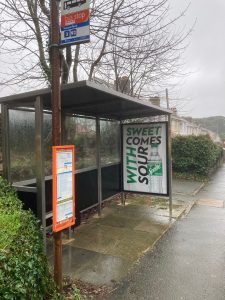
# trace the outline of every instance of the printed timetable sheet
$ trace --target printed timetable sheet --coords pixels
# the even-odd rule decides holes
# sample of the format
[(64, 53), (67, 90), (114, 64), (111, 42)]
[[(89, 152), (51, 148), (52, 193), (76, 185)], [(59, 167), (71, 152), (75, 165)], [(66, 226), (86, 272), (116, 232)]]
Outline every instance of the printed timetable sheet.
[(53, 146), (52, 149), (52, 213), (53, 211), (52, 226), (53, 232), (58, 232), (70, 227), (75, 224), (75, 145), (61, 145), (59, 146)]
[(57, 152), (56, 157), (56, 162), (57, 184), (57, 217), (55, 221), (60, 222), (69, 218), (73, 216), (73, 200), (72, 202), (73, 194), (73, 181), (72, 158), (72, 151), (67, 150), (69, 151)]

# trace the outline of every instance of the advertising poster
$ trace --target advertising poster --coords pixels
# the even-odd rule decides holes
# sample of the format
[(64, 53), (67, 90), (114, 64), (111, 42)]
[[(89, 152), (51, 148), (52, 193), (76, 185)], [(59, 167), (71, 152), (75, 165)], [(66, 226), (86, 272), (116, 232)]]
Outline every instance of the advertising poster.
[(155, 194), (168, 195), (168, 183), (167, 176), (168, 178), (167, 161), (167, 123), (163, 122), (159, 122), (157, 123), (129, 124), (125, 124), (122, 126), (123, 138), (123, 185), (124, 191), (128, 191), (146, 193)]
[(74, 146), (54, 146), (53, 149), (53, 231), (59, 231), (68, 227), (74, 225), (75, 219), (75, 199), (74, 176)]
[(90, 19), (89, 12), (89, 0), (62, 0), (61, 3), (61, 45), (69, 45), (87, 42), (91, 41), (90, 40), (90, 24), (89, 17)]

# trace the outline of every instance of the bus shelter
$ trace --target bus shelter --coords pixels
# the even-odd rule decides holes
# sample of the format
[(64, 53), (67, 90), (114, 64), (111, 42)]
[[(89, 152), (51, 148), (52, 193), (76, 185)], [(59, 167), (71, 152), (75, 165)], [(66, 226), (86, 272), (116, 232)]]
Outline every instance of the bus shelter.
[[(76, 83), (61, 86), (61, 105), (62, 123), (61, 140), (62, 145), (75, 145), (76, 167), (75, 173), (76, 207), (76, 217), (78, 225), (80, 213), (97, 206), (100, 214), (102, 203), (114, 195), (123, 192), (122, 181), (121, 154), (121, 124), (139, 118), (156, 121), (162, 120), (166, 121), (170, 133), (170, 117), (171, 111), (154, 105), (147, 101), (142, 101), (90, 81), (83, 81)], [(43, 227), (43, 233), (45, 238), (47, 227), (51, 226), (52, 210), (52, 202), (51, 137), (52, 131), (51, 116), (51, 90), (48, 88), (1, 98), (0, 103), (2, 107), (2, 134), (3, 176), (17, 189), (19, 198), (23, 201), (25, 208), (30, 208), (35, 212)], [(170, 142), (169, 144), (169, 157), (168, 161), (169, 175), (168, 183), (170, 203), (172, 208)]]

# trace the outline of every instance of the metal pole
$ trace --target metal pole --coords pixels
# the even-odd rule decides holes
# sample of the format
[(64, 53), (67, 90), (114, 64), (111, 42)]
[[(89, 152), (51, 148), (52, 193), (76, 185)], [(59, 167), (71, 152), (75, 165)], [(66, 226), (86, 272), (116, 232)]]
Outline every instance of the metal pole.
[[(172, 149), (171, 142), (171, 114), (169, 114), (168, 117), (168, 162), (169, 186), (169, 208), (170, 218), (172, 218), (172, 154), (171, 147)], [(168, 90), (166, 87), (166, 95), (167, 109), (169, 109), (169, 101)]]
[(2, 150), (3, 160), (2, 158), (3, 164), (3, 177), (9, 182), (11, 182), (10, 169), (10, 158), (9, 139), (9, 111), (7, 105), (3, 104), (2, 107)]
[[(53, 146), (60, 145), (61, 141), (61, 108), (60, 85), (60, 64), (59, 41), (59, 5), (59, 1), (57, 0), (50, 1), (51, 5), (51, 31), (50, 48), (51, 70), (51, 91), (52, 113), (52, 142)], [(61, 290), (62, 286), (62, 236), (61, 231), (54, 233), (54, 278), (56, 283)]]
[(102, 182), (101, 165), (100, 147), (101, 143), (100, 134), (100, 120), (97, 116), (96, 121), (96, 153), (97, 151), (96, 156), (97, 170), (98, 176), (97, 174), (98, 186), (98, 215), (101, 216), (102, 196)]
[[(123, 155), (122, 151), (123, 145), (122, 127), (122, 121), (120, 121), (120, 156), (121, 166), (120, 170), (121, 170), (120, 174), (121, 178), (120, 183), (121, 181), (121, 190), (123, 186)], [(121, 192), (121, 205), (125, 206), (126, 196), (124, 192), (122, 190)]]
[(171, 140), (171, 114), (169, 114), (168, 117), (168, 165), (169, 183), (169, 208), (170, 218), (172, 218), (172, 161)]
[(167, 105), (167, 109), (169, 109), (169, 100), (168, 93), (168, 89), (166, 87), (166, 99)]
[(46, 252), (46, 213), (45, 190), (45, 181), (44, 160), (44, 156), (43, 133), (43, 103), (41, 98), (37, 96), (35, 103), (35, 145), (36, 167), (36, 175), (37, 197), (37, 215), (42, 224), (43, 236), (44, 248)]

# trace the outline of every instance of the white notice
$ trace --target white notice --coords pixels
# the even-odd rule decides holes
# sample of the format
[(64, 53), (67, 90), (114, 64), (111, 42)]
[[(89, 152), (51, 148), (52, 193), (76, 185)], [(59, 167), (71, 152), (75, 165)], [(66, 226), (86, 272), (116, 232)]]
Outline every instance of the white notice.
[(73, 178), (72, 165), (72, 151), (68, 151), (58, 152), (57, 151), (56, 157), (57, 171), (56, 169), (57, 177), (57, 222), (60, 222), (69, 218), (72, 217), (73, 213), (73, 204), (72, 200), (73, 194), (73, 186), (72, 182)]

